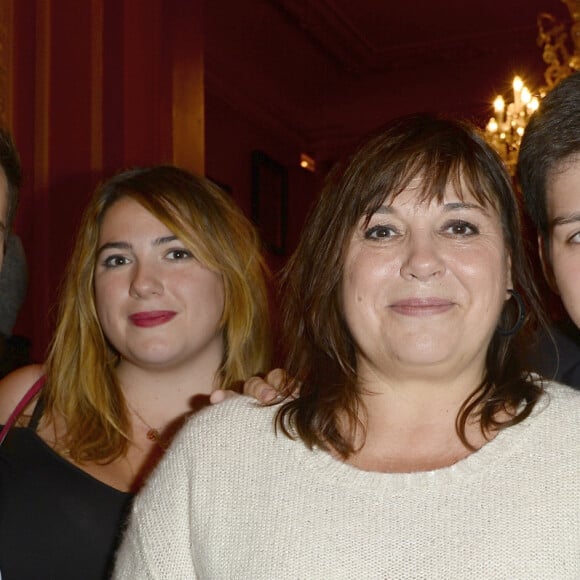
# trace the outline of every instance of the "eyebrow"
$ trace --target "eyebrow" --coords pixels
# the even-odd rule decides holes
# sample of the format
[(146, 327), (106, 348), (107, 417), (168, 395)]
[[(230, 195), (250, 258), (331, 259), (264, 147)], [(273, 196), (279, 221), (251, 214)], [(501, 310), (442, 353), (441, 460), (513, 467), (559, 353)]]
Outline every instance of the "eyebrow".
[(574, 223), (580, 221), (580, 212), (575, 212), (567, 215), (555, 217), (550, 223), (551, 227), (555, 227), (569, 224)]
[[(97, 255), (108, 249), (131, 250), (133, 246), (130, 243), (122, 241), (115, 242), (109, 242), (104, 244), (98, 248)], [(174, 235), (156, 238), (152, 242), (152, 246), (160, 246), (164, 244), (170, 243), (179, 239)]]
[[(469, 203), (463, 202), (451, 202), (443, 204), (443, 211), (450, 212), (460, 210), (475, 210), (485, 215), (488, 215), (486, 208), (478, 204)], [(375, 213), (386, 214), (393, 214), (397, 212), (391, 206), (381, 205)]]

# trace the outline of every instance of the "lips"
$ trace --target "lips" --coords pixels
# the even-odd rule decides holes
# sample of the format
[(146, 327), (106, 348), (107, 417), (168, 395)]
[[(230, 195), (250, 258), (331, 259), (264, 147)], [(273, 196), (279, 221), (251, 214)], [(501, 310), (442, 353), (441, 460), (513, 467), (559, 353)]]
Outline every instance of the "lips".
[(130, 321), (136, 326), (141, 327), (151, 327), (164, 324), (170, 321), (177, 313), (173, 311), (160, 310), (158, 311), (151, 311), (135, 313), (129, 316)]
[(397, 301), (390, 305), (391, 310), (399, 314), (407, 316), (428, 316), (445, 313), (454, 307), (454, 303), (446, 299), (436, 298), (411, 298)]

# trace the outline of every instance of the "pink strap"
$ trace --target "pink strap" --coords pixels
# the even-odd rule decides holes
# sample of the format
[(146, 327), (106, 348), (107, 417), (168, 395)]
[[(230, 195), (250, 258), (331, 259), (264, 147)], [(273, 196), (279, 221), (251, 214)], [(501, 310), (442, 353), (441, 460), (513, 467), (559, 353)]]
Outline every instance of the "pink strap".
[(42, 388), (46, 380), (46, 376), (44, 374), (33, 384), (12, 412), (6, 423), (0, 432), (0, 446), (7, 436), (8, 432), (24, 409)]

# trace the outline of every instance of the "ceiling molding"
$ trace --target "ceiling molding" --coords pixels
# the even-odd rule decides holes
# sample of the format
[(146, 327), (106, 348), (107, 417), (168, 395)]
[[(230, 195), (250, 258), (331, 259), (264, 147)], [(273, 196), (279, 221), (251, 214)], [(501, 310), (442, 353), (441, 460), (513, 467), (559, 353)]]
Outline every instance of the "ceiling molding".
[(456, 63), (462, 63), (487, 57), (495, 52), (497, 47), (513, 45), (515, 39), (534, 35), (537, 29), (535, 21), (526, 22), (525, 26), (513, 26), (500, 29), (485, 29), (475, 33), (471, 31), (436, 39), (414, 40), (410, 42), (394, 44), (389, 41), (379, 45), (368, 40), (368, 35), (357, 27), (351, 18), (332, 0), (271, 0), (285, 15), (309, 37), (310, 41), (345, 70), (356, 75), (372, 72), (386, 72), (401, 69), (416, 69), (430, 66), (438, 61)]

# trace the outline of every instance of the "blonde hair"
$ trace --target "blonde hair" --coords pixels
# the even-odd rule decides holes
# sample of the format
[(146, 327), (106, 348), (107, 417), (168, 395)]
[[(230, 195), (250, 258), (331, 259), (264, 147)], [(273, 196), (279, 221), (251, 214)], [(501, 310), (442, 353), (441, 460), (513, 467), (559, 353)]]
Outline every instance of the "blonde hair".
[(223, 360), (215, 376), (220, 388), (225, 388), (267, 368), (270, 356), (268, 295), (265, 280), (267, 270), (260, 252), (259, 238), (254, 228), (228, 196), (208, 180), (171, 166), (158, 166), (149, 168), (128, 170), (115, 176), (98, 187), (84, 215), (64, 281), (56, 329), (47, 360), (46, 412), (48, 417), (63, 416), (67, 426), (65, 441), (59, 442), (75, 461), (111, 461), (124, 454), (129, 440), (127, 409), (116, 376), (117, 353), (103, 333), (96, 311), (94, 289), (94, 271), (101, 223), (107, 210), (120, 198), (131, 198), (143, 206), (181, 240), (204, 266), (221, 274), (224, 286), (224, 309), (221, 322), (225, 344)]

